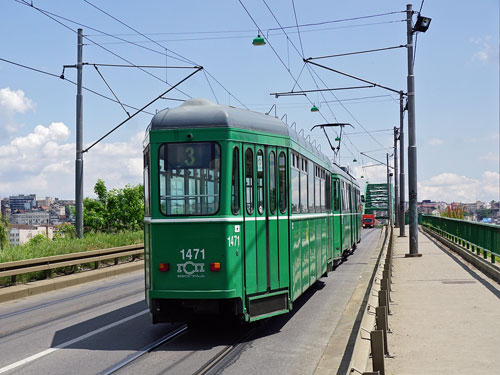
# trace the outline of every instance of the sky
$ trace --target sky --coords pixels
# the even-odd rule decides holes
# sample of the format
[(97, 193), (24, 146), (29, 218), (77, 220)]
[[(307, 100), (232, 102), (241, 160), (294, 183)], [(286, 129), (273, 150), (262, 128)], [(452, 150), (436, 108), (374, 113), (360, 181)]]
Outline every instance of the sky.
[[(360, 86), (364, 83), (304, 62), (303, 58), (316, 57), (406, 45), (406, 1), (392, 0), (382, 1), (362, 0), (342, 1), (266, 0), (165, 2), (154, 0), (148, 2), (87, 0), (2, 0), (0, 7), (0, 170), (0, 196), (35, 193), (40, 197), (74, 198), (76, 85), (76, 68), (66, 68), (62, 79), (63, 66), (76, 64), (77, 27), (81, 27), (85, 36), (83, 50), (83, 120), (83, 145), (88, 146), (129, 116), (115, 100), (110, 88), (131, 114), (192, 73), (197, 65), (204, 68), (159, 100), (130, 120), (84, 155), (84, 196), (92, 196), (97, 179), (103, 179), (109, 189), (142, 183), (142, 146), (146, 128), (155, 112), (167, 107), (176, 107), (189, 98), (205, 97), (211, 101), (266, 113), (275, 105), (271, 112), (289, 125), (293, 124), (321, 148), (326, 155), (341, 165), (347, 165), (362, 184), (385, 182), (387, 170), (360, 152), (380, 161), (386, 161), (386, 153), (393, 154), (393, 126), (399, 126), (399, 95), (381, 88), (366, 88), (318, 92), (277, 98), (270, 93)], [(428, 32), (417, 34), (414, 65), (416, 109), (418, 200), (470, 202), (500, 200), (499, 154), (499, 4), (497, 0), (419, 1), (413, 2), (413, 9), (432, 19)], [(407, 48), (394, 48), (382, 51), (313, 60), (317, 63), (393, 89), (407, 91)], [(340, 153), (335, 156), (322, 132), (310, 128), (326, 122), (350, 123), (353, 127), (344, 128)], [(266, 46), (252, 46), (252, 40), (259, 33), (267, 39)], [(96, 66), (92, 64), (159, 66), (151, 68)], [(33, 71), (7, 61), (30, 67), (50, 74)], [(310, 112), (311, 105), (316, 105), (320, 112)], [(329, 128), (328, 133), (333, 140), (337, 134)]]

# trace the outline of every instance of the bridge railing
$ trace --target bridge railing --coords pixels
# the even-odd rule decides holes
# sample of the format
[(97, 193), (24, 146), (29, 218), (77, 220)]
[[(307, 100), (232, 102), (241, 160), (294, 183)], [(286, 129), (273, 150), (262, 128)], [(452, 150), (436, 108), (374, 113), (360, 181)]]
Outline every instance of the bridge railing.
[(84, 264), (93, 263), (95, 269), (99, 268), (99, 264), (104, 261), (114, 260), (115, 266), (120, 258), (129, 257), (133, 260), (144, 253), (143, 244), (130, 245), (112, 248), (87, 251), (83, 252), (66, 254), (18, 261), (0, 263), (0, 278), (11, 277), (10, 285), (15, 285), (17, 276), (30, 273), (42, 271), (47, 271), (47, 277), (50, 277), (50, 271), (66, 267)]
[(442, 236), (453, 242), (482, 256), (486, 260), (490, 255), (492, 264), (496, 262), (496, 257), (500, 257), (500, 226), (480, 223), (463, 220), (449, 218), (430, 215), (421, 215), (421, 224), (431, 228), (437, 232)]

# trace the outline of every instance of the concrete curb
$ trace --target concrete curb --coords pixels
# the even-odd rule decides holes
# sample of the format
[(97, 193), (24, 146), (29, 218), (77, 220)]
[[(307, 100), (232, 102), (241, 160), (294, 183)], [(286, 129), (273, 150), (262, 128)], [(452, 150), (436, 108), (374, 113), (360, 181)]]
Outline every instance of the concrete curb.
[(500, 269), (492, 265), (487, 261), (479, 257), (470, 251), (446, 239), (439, 236), (428, 229), (426, 227), (420, 226), (420, 230), (424, 233), (434, 238), (438, 241), (458, 254), (463, 258), (472, 264), (478, 269), (485, 274), (494, 280), (500, 283)]
[(382, 247), (384, 231), (382, 231), (378, 242), (376, 248), (372, 253), (377, 256), (372, 256), (359, 281), (330, 339), (314, 372), (315, 375), (323, 375), (346, 372), (350, 361), (354, 352), (354, 346), (356, 341), (357, 333), (352, 331), (357, 327), (360, 327), (361, 321), (363, 317), (364, 305), (367, 301), (367, 292), (371, 287), (374, 277), (375, 270), (380, 259), (380, 251)]
[(58, 277), (51, 279), (38, 281), (7, 287), (0, 289), (0, 303), (56, 290), (93, 281), (134, 271), (139, 270), (144, 268), (144, 261), (140, 260), (134, 262), (112, 266), (96, 270), (92, 270), (70, 275)]
[(375, 327), (375, 307), (378, 306), (378, 296), (377, 294), (380, 289), (380, 284), (375, 283), (382, 278), (383, 262), (387, 254), (391, 233), (389, 227), (386, 227), (387, 235), (385, 242), (382, 247), (380, 255), (374, 271), (373, 278), (369, 286), (368, 285), (369, 291), (367, 306), (363, 314), (359, 331), (357, 332), (356, 341), (352, 357), (346, 374), (350, 374), (354, 371), (362, 372), (371, 371), (370, 357), (371, 350), (370, 333)]

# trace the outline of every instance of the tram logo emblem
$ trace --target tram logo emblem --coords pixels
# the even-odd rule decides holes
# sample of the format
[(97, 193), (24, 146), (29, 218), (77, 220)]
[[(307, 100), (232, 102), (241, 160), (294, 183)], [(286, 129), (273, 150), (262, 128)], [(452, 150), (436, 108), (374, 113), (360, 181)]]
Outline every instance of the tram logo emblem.
[(204, 278), (205, 276), (203, 273), (205, 272), (204, 267), (204, 263), (195, 263), (191, 261), (187, 261), (187, 262), (179, 264), (177, 264), (177, 273), (178, 273), (177, 277), (184, 278), (190, 278), (188, 277), (197, 278)]

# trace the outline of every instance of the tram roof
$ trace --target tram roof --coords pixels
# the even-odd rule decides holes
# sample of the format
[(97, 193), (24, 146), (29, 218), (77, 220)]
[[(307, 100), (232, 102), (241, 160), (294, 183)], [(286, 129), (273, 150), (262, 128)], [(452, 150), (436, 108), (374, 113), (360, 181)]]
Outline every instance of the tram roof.
[(150, 130), (158, 130), (191, 128), (237, 128), (263, 132), (280, 135), (288, 137), (315, 155), (333, 168), (335, 173), (345, 175), (348, 179), (348, 174), (335, 165), (332, 165), (328, 157), (309, 142), (304, 137), (275, 117), (256, 112), (224, 105), (216, 104), (206, 99), (201, 98), (189, 99), (181, 105), (171, 109), (165, 109), (159, 112), (151, 119)]

